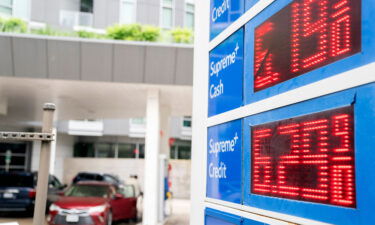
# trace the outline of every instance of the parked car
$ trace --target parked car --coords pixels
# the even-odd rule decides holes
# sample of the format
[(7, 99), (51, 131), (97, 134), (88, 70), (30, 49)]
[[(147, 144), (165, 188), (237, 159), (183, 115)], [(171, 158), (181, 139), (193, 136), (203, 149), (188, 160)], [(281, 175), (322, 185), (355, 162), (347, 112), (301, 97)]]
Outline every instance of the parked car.
[[(0, 172), (0, 212), (22, 212), (33, 213), (34, 206), (35, 202), (36, 191), (37, 177), (37, 173), (33, 172)], [(62, 185), (60, 181), (54, 176), (50, 174), (49, 181), (47, 206), (49, 206), (53, 201), (57, 199), (58, 193), (62, 191), (67, 185)]]
[(101, 181), (109, 183), (114, 185), (118, 187), (124, 184), (117, 176), (109, 174), (105, 174), (88, 172), (80, 172), (73, 178), (72, 183), (74, 184), (81, 181)]
[(121, 188), (118, 188), (114, 185), (106, 182), (90, 181), (83, 181), (72, 185), (59, 200), (55, 202), (50, 206), (49, 213), (47, 220), (50, 225), (92, 224), (93, 225), (111, 225), (113, 221), (132, 219), (136, 219), (137, 213), (136, 204), (137, 200), (135, 196), (133, 185), (125, 185)]

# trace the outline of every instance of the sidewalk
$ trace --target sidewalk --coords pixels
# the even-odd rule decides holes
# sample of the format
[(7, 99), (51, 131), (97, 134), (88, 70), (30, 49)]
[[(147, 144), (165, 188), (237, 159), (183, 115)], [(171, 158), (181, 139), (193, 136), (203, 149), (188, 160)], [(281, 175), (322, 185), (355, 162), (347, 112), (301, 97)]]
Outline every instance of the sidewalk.
[(190, 207), (190, 200), (180, 199), (173, 199), (172, 202), (171, 207), (171, 211), (172, 209), (171, 215), (167, 220), (166, 224), (164, 225), (189, 225)]

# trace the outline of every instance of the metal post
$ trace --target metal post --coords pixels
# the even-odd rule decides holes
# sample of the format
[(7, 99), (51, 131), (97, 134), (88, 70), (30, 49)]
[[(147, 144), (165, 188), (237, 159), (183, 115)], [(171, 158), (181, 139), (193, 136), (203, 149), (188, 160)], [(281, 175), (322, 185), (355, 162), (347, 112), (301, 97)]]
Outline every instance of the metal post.
[[(51, 141), (41, 141), (41, 147), (40, 158), (38, 176), (37, 184), (35, 208), (34, 210), (33, 225), (45, 225), (45, 216), (47, 196), (50, 161)], [(43, 109), (43, 120), (42, 133), (53, 133), (53, 122), (55, 107), (55, 105), (51, 103), (45, 103)]]

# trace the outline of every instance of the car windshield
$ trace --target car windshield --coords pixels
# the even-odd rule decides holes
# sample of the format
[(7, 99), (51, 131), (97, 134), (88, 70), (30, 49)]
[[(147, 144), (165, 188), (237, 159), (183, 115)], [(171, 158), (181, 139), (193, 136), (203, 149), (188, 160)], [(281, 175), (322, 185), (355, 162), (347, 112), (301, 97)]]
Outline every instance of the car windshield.
[(109, 193), (109, 188), (108, 186), (98, 185), (74, 185), (66, 191), (65, 196), (78, 197), (100, 197), (107, 198)]
[(34, 176), (31, 174), (0, 174), (0, 187), (34, 187)]

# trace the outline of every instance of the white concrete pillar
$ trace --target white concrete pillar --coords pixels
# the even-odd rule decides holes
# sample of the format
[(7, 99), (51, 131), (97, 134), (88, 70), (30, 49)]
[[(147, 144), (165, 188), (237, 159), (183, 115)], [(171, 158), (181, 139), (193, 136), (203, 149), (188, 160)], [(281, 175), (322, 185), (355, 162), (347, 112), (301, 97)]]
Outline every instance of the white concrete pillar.
[(148, 90), (147, 103), (146, 118), (147, 122), (146, 126), (145, 149), (144, 193), (143, 210), (143, 225), (158, 225), (159, 192), (159, 187), (160, 183), (159, 174), (159, 163), (160, 141), (160, 97), (159, 90)]
[(159, 212), (159, 222), (165, 221), (166, 212), (166, 208), (165, 193), (165, 177), (167, 176), (168, 170), (167, 171), (169, 160), (170, 150), (169, 146), (170, 128), (170, 107), (163, 105), (160, 109), (160, 142), (159, 169), (160, 167), (159, 173), (159, 177), (160, 181), (159, 186), (159, 208), (158, 206)]
[(160, 153), (166, 155), (166, 156), (169, 160), (170, 152), (169, 144), (170, 132), (170, 108), (167, 106), (163, 105), (160, 109), (160, 137), (161, 135), (160, 144)]
[[(55, 170), (56, 156), (56, 149), (57, 135), (57, 131), (56, 127), (55, 127), (53, 129), (52, 131), (55, 136), (55, 140), (51, 142), (51, 146), (50, 159), (50, 174), (53, 175), (55, 174)], [(57, 126), (56, 125), (56, 123), (54, 123), (54, 126)]]
[(60, 110), (56, 109), (54, 114), (53, 121), (53, 127), (52, 132), (55, 136), (55, 140), (51, 142), (50, 157), (50, 171), (49, 171), (51, 175), (55, 175), (56, 155), (56, 149), (58, 136), (57, 135), (57, 131), (58, 119), (59, 111)]
[(206, 165), (207, 129), (206, 121), (207, 115), (208, 94), (207, 90), (209, 77), (208, 72), (209, 59), (208, 55), (209, 49), (207, 44), (209, 41), (209, 19), (200, 19), (203, 18), (209, 18), (210, 10), (210, 1), (199, 1), (195, 1), (195, 17), (194, 54), (193, 96), (192, 136), (191, 181), (191, 200), (190, 221), (190, 225), (204, 224), (204, 211), (205, 207), (204, 203), (206, 194), (206, 181), (205, 177)]

